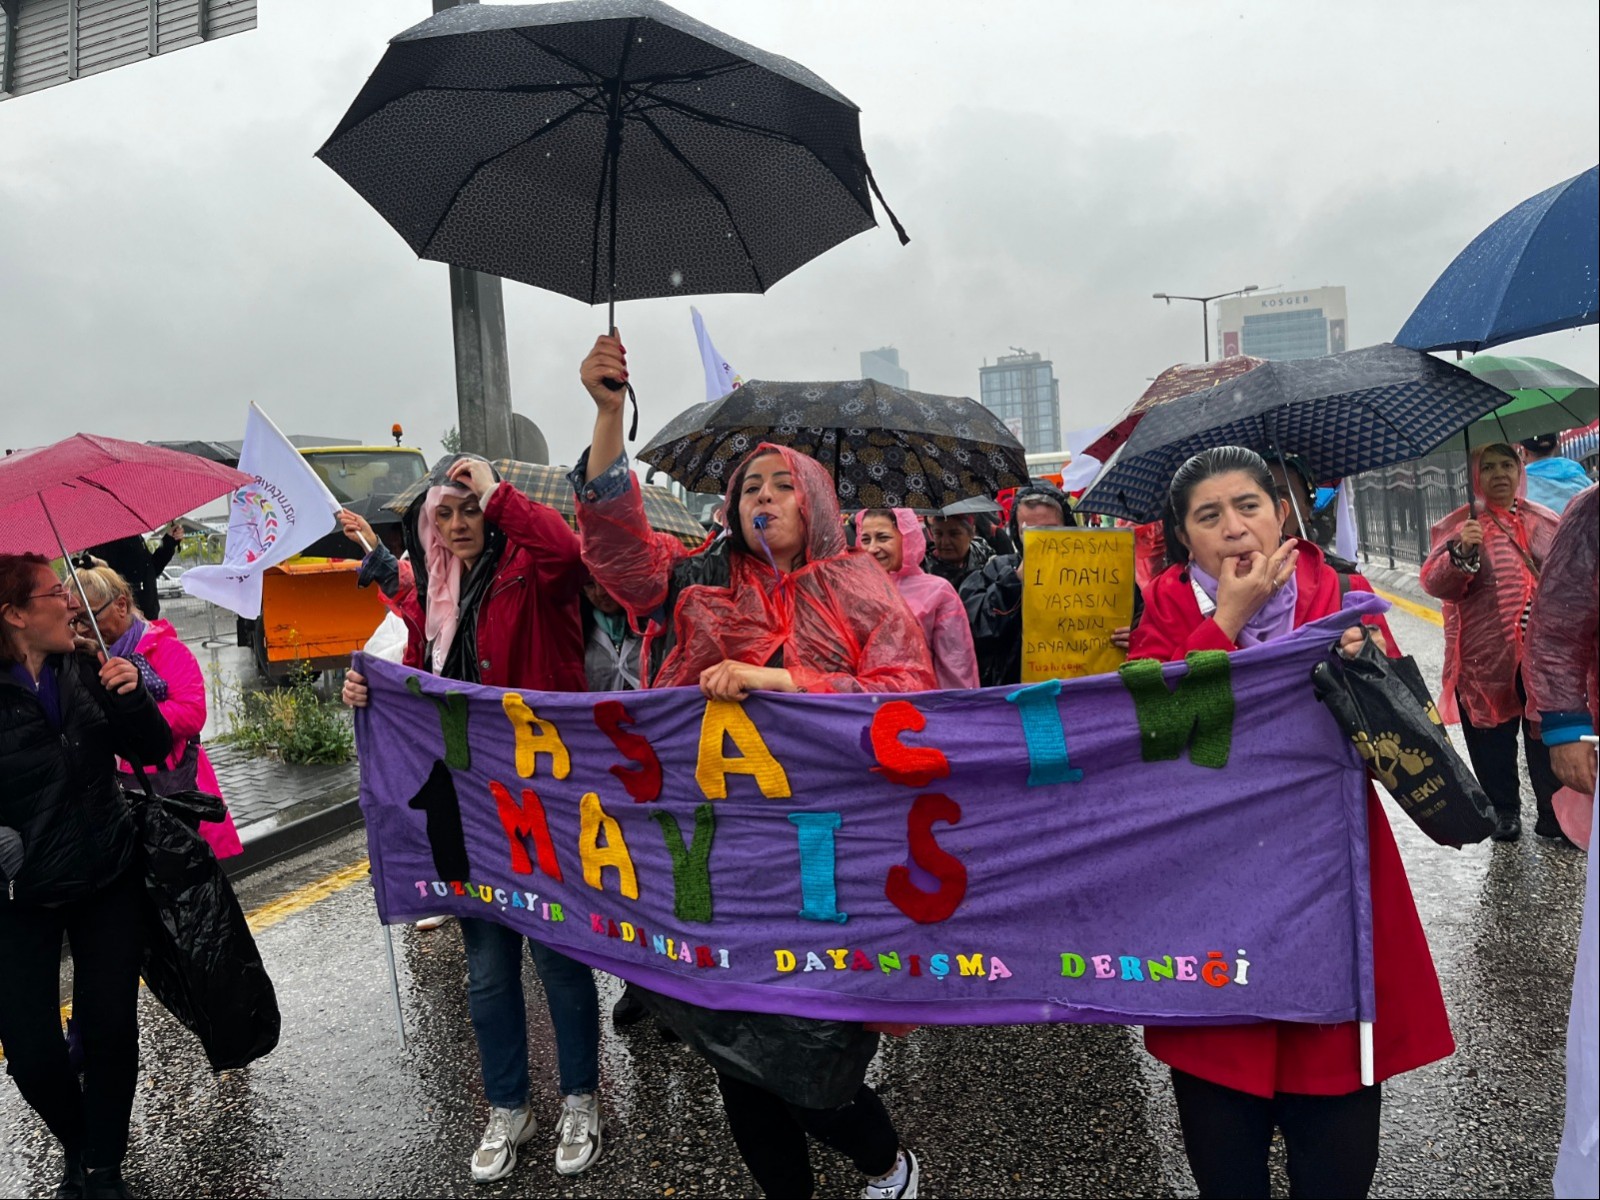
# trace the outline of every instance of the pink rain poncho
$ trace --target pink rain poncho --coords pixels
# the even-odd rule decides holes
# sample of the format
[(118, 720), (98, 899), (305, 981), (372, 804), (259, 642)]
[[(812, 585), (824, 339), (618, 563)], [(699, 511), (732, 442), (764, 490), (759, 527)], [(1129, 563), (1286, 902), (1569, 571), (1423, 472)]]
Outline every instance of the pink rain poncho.
[[(594, 577), (638, 623), (651, 622), (640, 659), (650, 687), (695, 686), (704, 670), (724, 660), (767, 666), (778, 658), (797, 686), (808, 692), (908, 692), (935, 689), (936, 683), (921, 628), (885, 573), (865, 554), (847, 549), (833, 481), (822, 464), (789, 448), (762, 444), (732, 474), (726, 500), (728, 536), (692, 553), (675, 536), (650, 530), (637, 481), (615, 499), (592, 501), (579, 496), (578, 519), (584, 561)], [(747, 464), (759, 454), (776, 451), (788, 461), (807, 534), (805, 564), (780, 577), (758, 548), (745, 546), (739, 516), (740, 491)], [(665, 638), (668, 648), (658, 669), (653, 669), (655, 644)]]
[(1456, 509), (1432, 527), (1430, 552), (1420, 571), (1423, 589), (1442, 601), (1445, 636), (1444, 668), (1438, 707), (1445, 723), (1458, 723), (1463, 711), (1474, 727), (1489, 728), (1523, 716), (1524, 706), (1516, 688), (1524, 643), (1524, 618), (1538, 579), (1528, 562), (1540, 567), (1548, 554), (1559, 518), (1553, 511), (1525, 499), (1525, 478), (1519, 464), (1516, 502), (1510, 510), (1492, 507), (1483, 497), (1478, 470), (1487, 445), (1475, 449), (1471, 466), (1471, 488), (1478, 499), (1477, 518), (1485, 530), (1476, 572), (1461, 569), (1449, 551), (1471, 514), (1466, 506)]
[[(931, 655), (938, 688), (944, 689), (966, 689), (979, 687), (979, 675), (970, 625), (960, 597), (948, 580), (926, 573), (921, 566), (926, 554), (926, 537), (920, 519), (908, 508), (891, 509), (901, 538), (902, 565), (890, 575), (897, 588), (921, 626)], [(859, 536), (863, 513), (857, 512), (853, 518)]]
[(1588, 711), (1592, 725), (1600, 723), (1600, 606), (1600, 491), (1593, 485), (1568, 503), (1543, 571), (1528, 625), (1528, 653), (1523, 667), (1530, 709), (1544, 713)]

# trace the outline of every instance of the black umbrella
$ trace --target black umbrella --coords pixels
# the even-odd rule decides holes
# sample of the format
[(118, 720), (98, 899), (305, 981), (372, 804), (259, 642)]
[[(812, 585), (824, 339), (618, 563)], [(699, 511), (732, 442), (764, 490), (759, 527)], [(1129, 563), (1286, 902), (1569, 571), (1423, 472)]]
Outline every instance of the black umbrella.
[[(722, 292), (762, 292), (813, 257), (875, 224), (869, 192), (879, 194), (861, 147), (857, 106), (801, 65), (744, 43), (654, 0), (574, 0), (540, 5), (472, 5), (448, 9), (397, 36), (319, 156), (374, 206), (420, 256), (509, 278), (596, 304), (618, 300)], [(902, 242), (909, 240), (890, 212)]]
[(752, 380), (719, 400), (696, 405), (667, 424), (637, 455), (694, 492), (723, 492), (738, 461), (762, 441), (786, 445), (818, 459), (834, 476), (841, 505), (846, 508), (902, 507), (929, 510), (1028, 482), (1024, 449), (998, 417), (971, 399), (933, 395), (897, 388), (873, 379), (832, 382), (775, 382)]
[(1151, 409), (1082, 497), (1079, 508), (1144, 523), (1161, 517), (1173, 473), (1192, 455), (1215, 446), (1242, 445), (1268, 456), (1295, 455), (1303, 460), (1317, 481), (1325, 481), (1420, 457), (1507, 400), (1506, 394), (1451, 364), (1429, 354), (1385, 344), (1318, 358), (1269, 362), (1227, 382)]

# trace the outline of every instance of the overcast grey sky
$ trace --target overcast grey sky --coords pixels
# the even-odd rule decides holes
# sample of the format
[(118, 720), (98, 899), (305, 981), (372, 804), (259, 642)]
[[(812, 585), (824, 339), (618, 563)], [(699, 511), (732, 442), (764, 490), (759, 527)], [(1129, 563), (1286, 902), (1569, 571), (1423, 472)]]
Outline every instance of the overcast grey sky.
[[(894, 344), (917, 389), (975, 396), (979, 364), (1018, 345), (1055, 358), (1068, 430), (1109, 420), (1166, 365), (1200, 357), (1198, 306), (1160, 304), (1151, 292), (1212, 292), (1245, 285), (1347, 286), (1352, 347), (1391, 338), (1430, 283), (1474, 234), (1521, 199), (1595, 164), (1598, 18), (1594, 0), (1544, 0), (1515, 9), (1476, 0), (1286, 3), (880, 0), (685, 0), (678, 7), (745, 40), (805, 63), (861, 106), (864, 146), (886, 196), (914, 239), (902, 248), (885, 222), (780, 281), (767, 295), (695, 298), (720, 350), (746, 378), (854, 379), (860, 350)], [(0, 439), (8, 446), (39, 444), (82, 430), (136, 438), (241, 437), (247, 402), (257, 400), (286, 431), (382, 440), (396, 419), (431, 456), (456, 415), (446, 267), (416, 260), (396, 233), (314, 155), (394, 35), (430, 12), (428, 0), (262, 0), (259, 30), (0, 104)], [(592, 411), (575, 375), (605, 311), (510, 282), (505, 287), (514, 403), (546, 429), (554, 457), (569, 463), (586, 442)], [(619, 312), (647, 434), (704, 393), (686, 299), (627, 303)], [(1514, 345), (1597, 375), (1597, 331), (1592, 327)]]

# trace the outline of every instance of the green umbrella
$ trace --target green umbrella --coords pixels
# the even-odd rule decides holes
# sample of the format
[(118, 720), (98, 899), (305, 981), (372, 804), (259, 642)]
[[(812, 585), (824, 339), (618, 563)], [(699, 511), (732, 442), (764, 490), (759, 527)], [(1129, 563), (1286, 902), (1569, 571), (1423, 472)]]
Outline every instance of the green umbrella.
[[(1509, 401), (1467, 428), (1464, 446), (1477, 445), (1489, 441), (1514, 442), (1527, 438), (1585, 425), (1600, 416), (1600, 391), (1594, 381), (1557, 363), (1539, 358), (1477, 354), (1457, 364), (1479, 379), (1509, 394)], [(1452, 441), (1449, 448), (1462, 448)]]

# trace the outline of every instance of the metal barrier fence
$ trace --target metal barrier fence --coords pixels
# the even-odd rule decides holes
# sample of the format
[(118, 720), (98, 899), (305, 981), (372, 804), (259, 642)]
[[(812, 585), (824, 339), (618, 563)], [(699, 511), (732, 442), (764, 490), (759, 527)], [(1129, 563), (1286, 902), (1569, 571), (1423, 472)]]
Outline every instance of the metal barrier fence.
[(1460, 451), (1447, 451), (1355, 476), (1354, 497), (1360, 548), (1367, 562), (1420, 566), (1428, 554), (1430, 526), (1468, 500), (1468, 457)]

